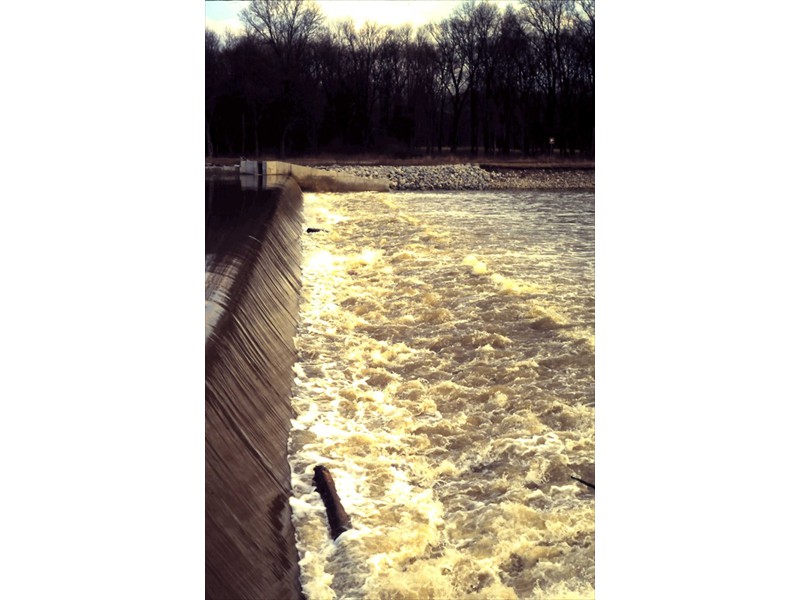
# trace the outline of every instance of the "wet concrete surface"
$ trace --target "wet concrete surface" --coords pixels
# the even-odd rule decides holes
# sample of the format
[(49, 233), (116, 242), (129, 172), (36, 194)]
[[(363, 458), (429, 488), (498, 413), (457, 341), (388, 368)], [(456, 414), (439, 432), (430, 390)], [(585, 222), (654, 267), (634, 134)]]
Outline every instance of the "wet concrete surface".
[(289, 508), (290, 474), (286, 451), (291, 414), (290, 396), (295, 356), (293, 341), (296, 326), (299, 299), (302, 222), (302, 194), (294, 181), (255, 182), (226, 177), (206, 180), (206, 516), (206, 598), (216, 600), (284, 598), (301, 598), (294, 531)]

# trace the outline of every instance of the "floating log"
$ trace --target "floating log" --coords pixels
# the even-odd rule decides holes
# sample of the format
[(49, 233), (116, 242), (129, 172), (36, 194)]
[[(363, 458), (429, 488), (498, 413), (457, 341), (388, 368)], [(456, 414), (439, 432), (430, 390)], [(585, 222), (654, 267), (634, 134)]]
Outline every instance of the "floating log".
[(587, 486), (592, 489), (595, 489), (595, 485), (579, 478), (574, 476), (570, 476), (572, 479), (577, 481)]
[(330, 527), (331, 535), (334, 540), (345, 531), (352, 527), (350, 519), (343, 507), (337, 493), (333, 479), (328, 469), (324, 466), (319, 465), (314, 468), (314, 473), (313, 482), (322, 499), (325, 506)]

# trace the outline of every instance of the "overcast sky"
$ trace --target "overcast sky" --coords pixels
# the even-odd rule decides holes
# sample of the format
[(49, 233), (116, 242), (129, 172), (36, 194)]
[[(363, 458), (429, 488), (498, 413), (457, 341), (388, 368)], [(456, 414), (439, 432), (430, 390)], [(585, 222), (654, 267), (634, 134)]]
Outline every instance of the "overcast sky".
[[(352, 17), (357, 27), (367, 21), (390, 25), (397, 25), (408, 22), (415, 26), (440, 20), (448, 16), (457, 5), (464, 0), (317, 0), (318, 4), (330, 21)], [(228, 28), (235, 32), (242, 28), (237, 15), (249, 3), (245, 1), (205, 1), (206, 26), (221, 34)], [(495, 3), (502, 9), (508, 4), (518, 4), (517, 0), (489, 0)]]

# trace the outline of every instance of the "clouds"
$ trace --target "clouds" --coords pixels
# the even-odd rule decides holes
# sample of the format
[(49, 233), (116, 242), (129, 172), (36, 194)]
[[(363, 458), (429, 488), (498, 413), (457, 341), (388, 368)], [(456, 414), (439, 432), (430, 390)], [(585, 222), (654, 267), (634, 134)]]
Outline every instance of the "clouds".
[(207, 1), (205, 4), (205, 27), (217, 33), (218, 35), (223, 36), (226, 30), (236, 33), (243, 31), (244, 27), (238, 17), (239, 12), (247, 6), (248, 2), (244, 1), (222, 2), (224, 1)]
[(227, 29), (228, 30), (235, 34), (244, 30), (244, 28), (238, 17), (234, 17), (225, 19), (213, 19), (206, 16), (205, 23), (205, 27), (215, 32), (221, 37), (223, 37)]
[(447, 16), (455, 6), (454, 2), (435, 0), (319, 0), (318, 3), (330, 23), (343, 19), (352, 18), (357, 28), (367, 21), (371, 21), (383, 25), (399, 25), (407, 22), (417, 26), (433, 21), (437, 21)]
[[(436, 22), (448, 16), (460, 2), (452, 0), (318, 0), (318, 4), (322, 10), (329, 24), (342, 19), (352, 18), (357, 28), (368, 20), (383, 25), (397, 25), (408, 23), (418, 26), (431, 22)], [(243, 30), (243, 26), (238, 17), (239, 12), (247, 6), (248, 2), (244, 1), (223, 2), (219, 1), (206, 1), (206, 27), (221, 35), (228, 29), (235, 34)], [(501, 9), (508, 4), (516, 4), (515, 0), (490, 0), (497, 3)]]

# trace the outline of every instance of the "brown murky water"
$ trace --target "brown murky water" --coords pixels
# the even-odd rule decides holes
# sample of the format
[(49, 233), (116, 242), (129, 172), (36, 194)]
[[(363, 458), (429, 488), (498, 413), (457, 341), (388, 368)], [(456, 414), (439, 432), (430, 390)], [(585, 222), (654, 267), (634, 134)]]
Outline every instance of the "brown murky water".
[[(305, 225), (326, 230), (303, 238), (303, 296), (296, 344), (298, 349), (289, 458), (292, 469), (292, 514), (297, 532), (303, 590), (310, 600), (337, 598), (588, 598), (594, 597), (594, 491), (572, 478), (594, 482), (594, 194), (582, 192), (524, 192), (306, 194)], [(328, 534), (323, 506), (311, 485), (314, 465), (328, 465), (354, 527), (333, 542)]]

